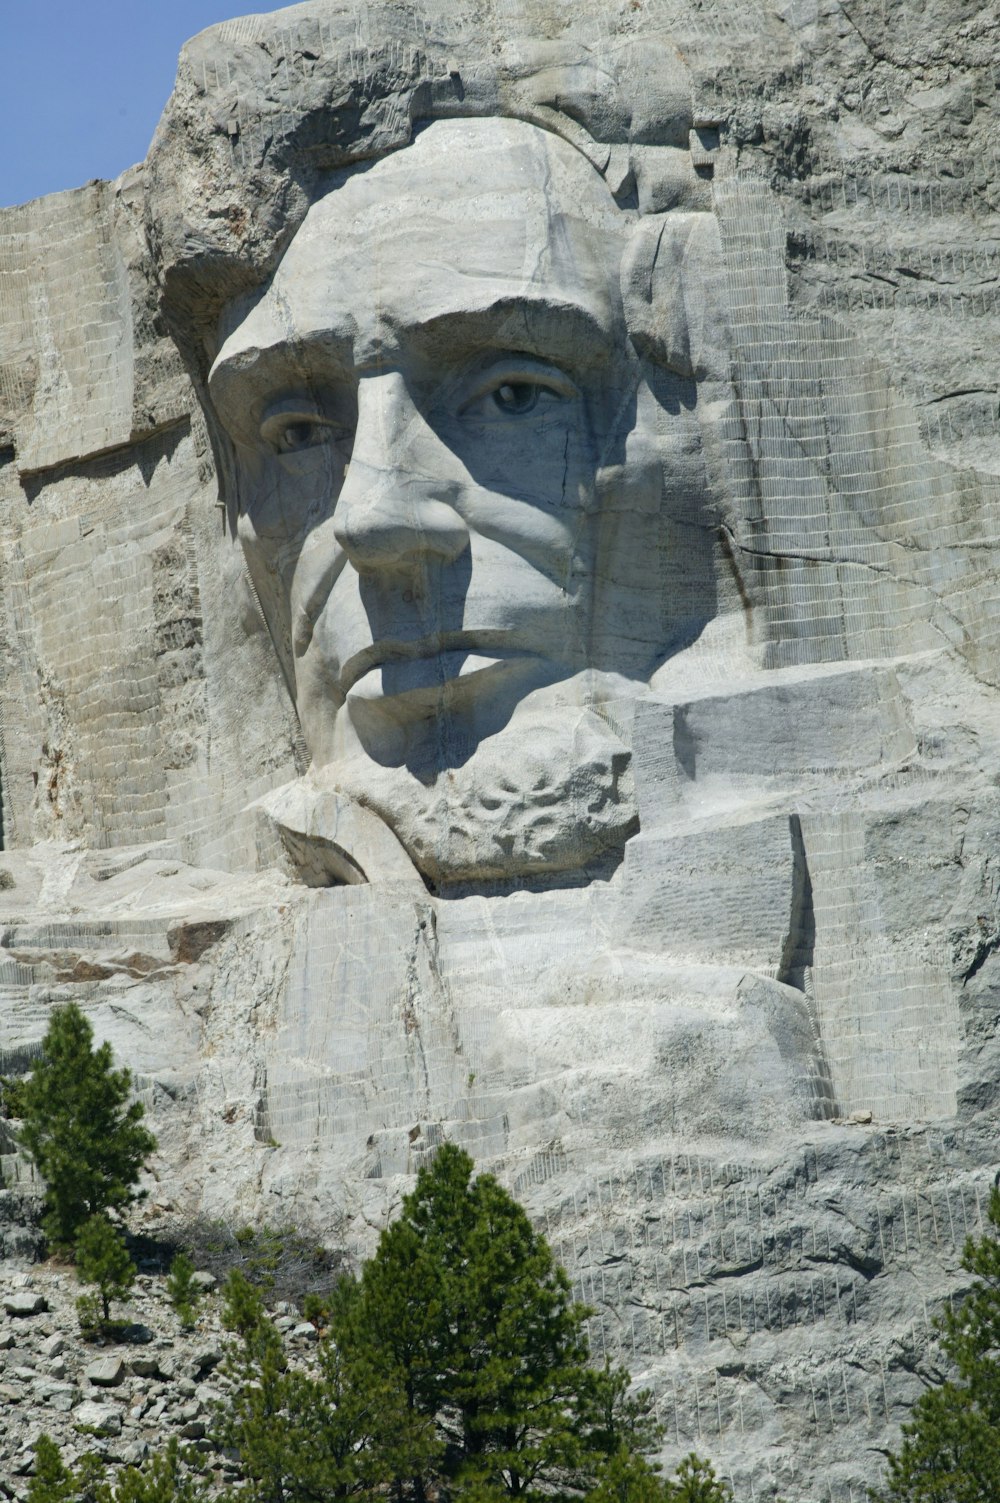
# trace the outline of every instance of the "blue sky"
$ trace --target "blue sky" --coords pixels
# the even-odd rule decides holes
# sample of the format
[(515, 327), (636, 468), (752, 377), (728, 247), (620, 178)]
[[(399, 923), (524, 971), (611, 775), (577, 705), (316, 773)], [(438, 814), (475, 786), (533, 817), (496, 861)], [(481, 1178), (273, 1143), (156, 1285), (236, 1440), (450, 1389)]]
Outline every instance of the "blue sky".
[(83, 184), (92, 177), (111, 178), (144, 156), (160, 113), (172, 87), (178, 53), (185, 40), (212, 23), (236, 15), (275, 9), (281, 4), (235, 0), (8, 0), (0, 6), (0, 35), (4, 65), (0, 99), (0, 206)]

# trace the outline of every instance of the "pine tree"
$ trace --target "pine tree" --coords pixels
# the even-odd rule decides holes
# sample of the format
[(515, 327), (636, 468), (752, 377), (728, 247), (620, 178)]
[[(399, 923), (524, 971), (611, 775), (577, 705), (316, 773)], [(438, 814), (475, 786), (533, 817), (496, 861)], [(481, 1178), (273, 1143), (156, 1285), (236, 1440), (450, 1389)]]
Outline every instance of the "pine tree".
[(393, 1503), (509, 1503), (513, 1497), (531, 1503), (730, 1503), (731, 1494), (705, 1461), (689, 1456), (670, 1483), (642, 1455), (659, 1439), (647, 1394), (633, 1395), (624, 1369), (591, 1367), (584, 1325), (590, 1312), (573, 1299), (568, 1278), (521, 1208), (488, 1173), (474, 1178), (472, 1159), (458, 1148), (445, 1146), (418, 1176), (416, 1187), (357, 1279), (343, 1278), (323, 1306), (329, 1333), (319, 1341), (313, 1372), (292, 1369), (261, 1293), (240, 1270), (232, 1272), (224, 1287), (224, 1322), (237, 1338), (227, 1358), (228, 1399), (218, 1412), (212, 1440), (241, 1464), (241, 1503), (316, 1503), (320, 1500), (391, 1499)]
[(289, 1369), (277, 1331), (266, 1311), (260, 1294), (240, 1271), (233, 1272), (225, 1285), (223, 1320), (240, 1338), (228, 1358), (226, 1372), (232, 1385), (230, 1400), (219, 1414), (213, 1437), (221, 1448), (239, 1457), (246, 1484), (241, 1495), (248, 1503), (311, 1503), (317, 1499), (349, 1499), (359, 1494), (372, 1498), (399, 1474), (429, 1467), (438, 1450), (431, 1425), (410, 1414), (393, 1376), (367, 1366), (362, 1358), (348, 1364), (340, 1350), (327, 1340), (319, 1344), (317, 1376)]
[(114, 1069), (111, 1046), (106, 1042), (94, 1050), (92, 1028), (76, 1004), (70, 1003), (54, 1010), (42, 1047), (42, 1055), (21, 1095), (22, 1124), (20, 1141), (34, 1161), (46, 1184), (44, 1228), (48, 1237), (56, 1246), (70, 1248), (80, 1227), (92, 1214), (123, 1208), (137, 1198), (134, 1188), (146, 1159), (156, 1148), (155, 1138), (142, 1124), (144, 1110), (140, 1102), (129, 1101), (133, 1081), (127, 1068)]
[[(439, 1480), (449, 1492), (533, 1498), (559, 1490), (579, 1490), (596, 1481), (606, 1449), (595, 1375), (589, 1366), (585, 1326), (590, 1311), (573, 1300), (568, 1278), (523, 1210), (490, 1174), (473, 1177), (473, 1161), (462, 1149), (446, 1144), (420, 1173), (414, 1191), (404, 1199), (401, 1217), (382, 1234), (377, 1252), (362, 1271), (357, 1296), (331, 1315), (331, 1333), (349, 1364), (363, 1358), (371, 1368), (392, 1375), (411, 1414), (434, 1422), (444, 1447)], [(417, 1472), (408, 1478), (411, 1493), (419, 1503), (428, 1493), (427, 1478)]]
[(600, 1471), (595, 1486), (586, 1493), (586, 1503), (666, 1503), (665, 1485), (653, 1466), (641, 1455), (623, 1446), (606, 1460)]
[(183, 1330), (189, 1331), (194, 1329), (197, 1317), (197, 1307), (200, 1300), (200, 1291), (194, 1279), (195, 1268), (189, 1257), (182, 1251), (174, 1255), (166, 1283), (166, 1291), (171, 1304), (178, 1316)]
[(231, 1401), (220, 1413), (213, 1437), (220, 1448), (238, 1456), (246, 1479), (247, 1503), (283, 1503), (288, 1496), (284, 1485), (290, 1462), (280, 1420), (288, 1402), (287, 1365), (279, 1333), (267, 1313), (260, 1293), (239, 1270), (232, 1271), (224, 1287), (223, 1324), (239, 1338), (226, 1360), (225, 1372), (232, 1385)]
[(974, 1279), (968, 1294), (938, 1322), (943, 1352), (953, 1366), (954, 1376), (937, 1383), (918, 1399), (910, 1422), (904, 1425), (901, 1451), (890, 1456), (886, 1485), (871, 1495), (882, 1503), (994, 1503), (1000, 1496), (1000, 1237), (1000, 1190), (993, 1188), (988, 1213), (990, 1228), (980, 1240), (967, 1239), (961, 1265)]
[(56, 1444), (47, 1434), (42, 1433), (35, 1442), (35, 1468), (26, 1495), (26, 1503), (105, 1503), (106, 1491), (103, 1485), (105, 1468), (101, 1458), (92, 1453), (85, 1454), (73, 1469), (67, 1467)]
[(207, 1503), (211, 1496), (211, 1490), (205, 1481), (182, 1466), (181, 1448), (176, 1438), (170, 1438), (164, 1451), (152, 1457), (142, 1468), (126, 1467), (117, 1471), (113, 1481), (97, 1488), (94, 1503)]
[(652, 1418), (652, 1396), (647, 1390), (632, 1393), (630, 1373), (624, 1367), (614, 1367), (606, 1360), (604, 1368), (589, 1372), (590, 1392), (588, 1404), (590, 1445), (602, 1456), (612, 1457), (622, 1452), (640, 1456), (655, 1450), (662, 1436), (662, 1427)]
[[(103, 1322), (106, 1326), (110, 1319), (110, 1301), (125, 1299), (134, 1284), (136, 1268), (129, 1254), (122, 1234), (104, 1215), (98, 1214), (89, 1218), (78, 1230), (74, 1245), (78, 1277), (84, 1282), (96, 1285), (100, 1299)], [(82, 1326), (86, 1327), (92, 1324), (89, 1297), (85, 1296), (77, 1302)]]
[(730, 1486), (717, 1477), (711, 1463), (691, 1453), (680, 1463), (675, 1478), (664, 1485), (664, 1503), (732, 1503), (733, 1495)]
[(106, 1480), (106, 1468), (97, 1455), (85, 1455), (72, 1470), (63, 1461), (59, 1449), (47, 1434), (41, 1434), (35, 1445), (35, 1469), (27, 1490), (26, 1503), (209, 1503), (210, 1489), (204, 1480), (183, 1466), (181, 1448), (176, 1438), (171, 1438), (162, 1452), (155, 1455), (142, 1468), (126, 1467), (116, 1471), (112, 1480)]
[(35, 1442), (35, 1459), (34, 1474), (30, 1480), (27, 1492), (27, 1503), (75, 1503), (76, 1492), (72, 1474), (63, 1462), (59, 1449), (51, 1438), (43, 1432)]

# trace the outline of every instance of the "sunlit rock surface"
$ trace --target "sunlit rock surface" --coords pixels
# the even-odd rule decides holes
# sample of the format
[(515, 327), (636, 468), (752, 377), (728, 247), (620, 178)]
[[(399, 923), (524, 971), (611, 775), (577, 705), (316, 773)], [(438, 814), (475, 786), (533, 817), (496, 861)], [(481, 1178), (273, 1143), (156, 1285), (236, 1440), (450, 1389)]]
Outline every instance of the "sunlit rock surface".
[(0, 1069), (28, 1069), (52, 1005), (74, 998), (134, 1070), (160, 1140), (150, 1201), (235, 1220), (298, 1221), (361, 1254), (437, 1142), (457, 1139), (524, 1199), (595, 1311), (594, 1341), (655, 1390), (668, 1462), (694, 1448), (711, 1456), (742, 1498), (860, 1503), (921, 1384), (933, 1311), (950, 1291), (997, 1169), (1000, 683), (996, 22), (988, 7), (751, 3), (318, 3), (214, 26), (188, 44), (148, 161), (118, 179), (0, 212)]

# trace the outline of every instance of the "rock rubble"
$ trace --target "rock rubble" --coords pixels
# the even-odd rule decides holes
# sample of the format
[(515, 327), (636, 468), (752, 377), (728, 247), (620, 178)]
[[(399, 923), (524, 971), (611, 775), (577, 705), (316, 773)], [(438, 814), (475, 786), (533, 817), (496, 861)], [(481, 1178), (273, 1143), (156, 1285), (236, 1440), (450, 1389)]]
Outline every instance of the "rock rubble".
[[(6, 1314), (0, 1322), (0, 1496), (20, 1500), (26, 1498), (38, 1436), (46, 1432), (60, 1448), (68, 1465), (88, 1452), (98, 1454), (110, 1468), (139, 1464), (173, 1435), (205, 1451), (221, 1481), (230, 1469), (228, 1461), (214, 1453), (208, 1434), (213, 1408), (224, 1400), (231, 1386), (223, 1365), (227, 1335), (221, 1323), (221, 1299), (211, 1275), (203, 1275), (202, 1286), (211, 1286), (199, 1304), (195, 1329), (185, 1332), (167, 1297), (164, 1275), (139, 1274), (129, 1303), (113, 1307), (112, 1316), (126, 1327), (124, 1337), (99, 1343), (83, 1340), (74, 1304), (83, 1289), (72, 1268), (51, 1263), (28, 1270), (0, 1260), (0, 1304)], [(285, 1302), (278, 1302), (274, 1314), (291, 1353), (304, 1360), (318, 1333)]]

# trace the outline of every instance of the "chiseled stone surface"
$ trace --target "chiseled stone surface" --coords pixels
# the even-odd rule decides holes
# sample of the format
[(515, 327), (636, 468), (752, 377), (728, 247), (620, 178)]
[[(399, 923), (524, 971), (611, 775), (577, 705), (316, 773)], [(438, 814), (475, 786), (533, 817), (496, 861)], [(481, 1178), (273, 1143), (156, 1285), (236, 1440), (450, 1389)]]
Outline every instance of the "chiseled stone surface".
[[(998, 1167), (1000, 444), (996, 397), (996, 16), (961, 0), (914, 6), (540, 0), (315, 1), (222, 24), (189, 42), (148, 160), (119, 179), (0, 213), (0, 1068), (28, 1069), (52, 1004), (74, 997), (134, 1070), (160, 1140), (149, 1204), (242, 1220), (299, 1221), (363, 1253), (425, 1155), (446, 1137), (461, 1141), (526, 1201), (595, 1311), (594, 1340), (655, 1391), (669, 1463), (693, 1447), (711, 1455), (743, 1498), (860, 1503), (932, 1359), (930, 1316), (959, 1285), (958, 1260)], [(6, 1178), (29, 1174), (5, 1138)]]

